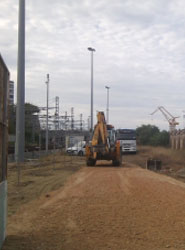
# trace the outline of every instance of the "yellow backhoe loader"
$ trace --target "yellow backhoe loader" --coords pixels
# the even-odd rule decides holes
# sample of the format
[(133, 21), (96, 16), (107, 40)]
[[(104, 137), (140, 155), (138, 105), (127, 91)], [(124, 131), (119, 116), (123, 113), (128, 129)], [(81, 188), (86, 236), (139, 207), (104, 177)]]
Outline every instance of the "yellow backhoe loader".
[(122, 157), (121, 153), (120, 142), (116, 140), (114, 127), (111, 125), (107, 125), (105, 119), (104, 113), (102, 112), (98, 112), (97, 117), (97, 123), (94, 128), (92, 139), (90, 143), (86, 145), (86, 162), (87, 166), (93, 166), (95, 165), (97, 160), (108, 160), (108, 161), (112, 160), (113, 167), (114, 166), (120, 166), (122, 161)]

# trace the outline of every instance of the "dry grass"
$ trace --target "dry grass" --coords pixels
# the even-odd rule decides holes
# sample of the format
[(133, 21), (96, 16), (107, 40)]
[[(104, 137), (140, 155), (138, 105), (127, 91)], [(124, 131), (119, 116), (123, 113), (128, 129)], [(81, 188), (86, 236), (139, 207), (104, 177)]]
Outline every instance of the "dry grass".
[(16, 164), (9, 164), (8, 169), (8, 214), (10, 215), (16, 212), (21, 205), (39, 197), (42, 194), (46, 194), (51, 191), (55, 190), (64, 185), (65, 182), (70, 175), (79, 170), (82, 165), (84, 165), (85, 160), (84, 157), (74, 157), (63, 155), (58, 154), (54, 154), (46, 157), (43, 157), (39, 160), (25, 163), (20, 166), (21, 170), (20, 183), (18, 186), (18, 175), (17, 168)]
[[(46, 157), (43, 157), (37, 161), (32, 161), (21, 165), (21, 181), (19, 186), (17, 183), (17, 168), (16, 164), (9, 164), (8, 169), (8, 214), (10, 215), (16, 212), (22, 204), (26, 203), (32, 200), (36, 199), (43, 194), (47, 195), (47, 193), (53, 190), (57, 190), (59, 187), (63, 186), (69, 176), (80, 169), (81, 167), (85, 165), (85, 157), (71, 156), (64, 155), (58, 154), (54, 154)], [(155, 158), (161, 160), (164, 173), (184, 181), (185, 177), (179, 176), (178, 170), (185, 168), (185, 151), (172, 151), (171, 149), (159, 147), (139, 147), (136, 155), (129, 154), (127, 155), (123, 155), (123, 162), (133, 163), (142, 167), (145, 168), (147, 159), (150, 158)]]
[(158, 159), (162, 161), (163, 170), (164, 169), (170, 169), (174, 171), (178, 171), (180, 169), (184, 167), (185, 159), (185, 150), (177, 151), (178, 150), (173, 150), (169, 148), (157, 147), (144, 146), (140, 146), (138, 149), (138, 153), (135, 155), (125, 155), (123, 156), (123, 160), (127, 161), (140, 165), (140, 166), (145, 168), (147, 159), (150, 158), (154, 159)]

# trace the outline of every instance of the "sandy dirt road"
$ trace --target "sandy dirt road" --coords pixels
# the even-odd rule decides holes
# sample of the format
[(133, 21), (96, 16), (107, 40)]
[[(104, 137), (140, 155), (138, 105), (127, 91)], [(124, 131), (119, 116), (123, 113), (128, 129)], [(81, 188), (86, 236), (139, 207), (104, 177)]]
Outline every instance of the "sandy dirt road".
[(125, 164), (120, 168), (114, 168), (110, 166), (85, 167), (69, 178), (65, 186), (40, 198), (25, 205), (14, 215), (9, 219), (8, 234), (3, 250), (38, 250), (63, 250), (95, 250), (120, 249), (139, 250), (176, 249), (181, 250), (185, 249), (185, 184), (168, 177), (145, 170), (130, 164)]

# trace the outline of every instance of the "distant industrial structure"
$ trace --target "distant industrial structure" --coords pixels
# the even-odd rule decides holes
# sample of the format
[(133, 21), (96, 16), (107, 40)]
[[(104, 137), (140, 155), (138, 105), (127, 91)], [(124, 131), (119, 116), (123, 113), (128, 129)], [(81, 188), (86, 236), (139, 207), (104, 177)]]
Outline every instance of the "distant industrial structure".
[[(48, 149), (64, 149), (68, 146), (73, 146), (81, 137), (81, 140), (88, 140), (90, 127), (89, 124), (89, 118), (86, 122), (83, 118), (83, 114), (79, 114), (78, 117), (75, 117), (75, 111), (74, 107), (71, 107), (69, 112), (61, 110), (59, 106), (59, 97), (57, 96), (54, 98), (52, 98), (53, 101), (49, 107), (47, 113), (47, 107), (38, 107), (34, 105), (29, 103), (25, 103), (25, 152), (32, 151), (45, 150), (46, 138), (46, 118), (48, 112)], [(15, 135), (9, 135), (9, 154), (14, 154), (15, 149), (14, 147)], [(16, 105), (13, 105), (10, 116), (11, 120), (11, 127), (15, 122), (15, 113)], [(14, 159), (14, 157), (11, 158)]]
[(59, 98), (57, 95), (54, 100), (55, 100), (55, 103), (48, 108), (48, 114), (47, 112), (47, 107), (39, 107), (40, 111), (39, 114), (39, 118), (41, 129), (44, 130), (46, 129), (47, 118), (47, 114), (48, 116), (48, 130), (63, 130), (67, 131), (72, 130), (70, 131), (77, 130), (81, 131), (85, 130), (89, 130), (89, 118), (86, 123), (83, 118), (83, 114), (80, 114), (78, 119), (75, 119), (75, 110), (72, 106), (69, 115), (67, 111), (65, 111), (61, 116), (61, 110), (59, 106)]
[(170, 142), (170, 147), (175, 150), (180, 150), (185, 149), (185, 129), (179, 130), (176, 129), (176, 126), (179, 125), (179, 122), (176, 121), (177, 118), (179, 118), (179, 116), (174, 116), (167, 110), (162, 106), (160, 106), (150, 115), (154, 115), (157, 111), (160, 111), (168, 122), (169, 124)]
[[(66, 148), (66, 144), (68, 146), (74, 143), (72, 142), (76, 143), (76, 139), (79, 138), (87, 139), (89, 135), (89, 121), (85, 122), (83, 119), (83, 114), (80, 114), (78, 119), (75, 119), (75, 110), (72, 106), (69, 114), (69, 116), (67, 111), (65, 111), (61, 116), (59, 105), (59, 98), (57, 95), (54, 100), (55, 102), (51, 107), (50, 105), (48, 112), (47, 111), (47, 107), (39, 107), (40, 111), (38, 115), (39, 120), (40, 124), (40, 131), (41, 141), (46, 140), (46, 134), (45, 132), (47, 128), (46, 124), (48, 121), (48, 144), (49, 148)], [(48, 115), (48, 119), (46, 119), (47, 114)]]
[(9, 104), (12, 105), (14, 104), (14, 82), (13, 81), (9, 81)]
[(176, 125), (180, 125), (179, 124), (176, 120), (176, 118), (180, 118), (179, 117), (175, 117), (167, 110), (162, 106), (160, 106), (152, 113), (150, 114), (153, 115), (158, 111), (160, 111), (168, 122), (169, 124), (169, 131), (172, 132), (176, 130)]

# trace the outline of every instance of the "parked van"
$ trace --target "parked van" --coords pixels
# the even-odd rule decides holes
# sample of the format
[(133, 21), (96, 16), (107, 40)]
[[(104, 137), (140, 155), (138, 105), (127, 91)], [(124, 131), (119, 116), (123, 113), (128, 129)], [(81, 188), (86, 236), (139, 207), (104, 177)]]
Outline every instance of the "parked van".
[(77, 155), (81, 156), (85, 155), (85, 151), (86, 141), (81, 141), (77, 143), (73, 146), (68, 148), (67, 148), (66, 152), (69, 154), (73, 155)]

